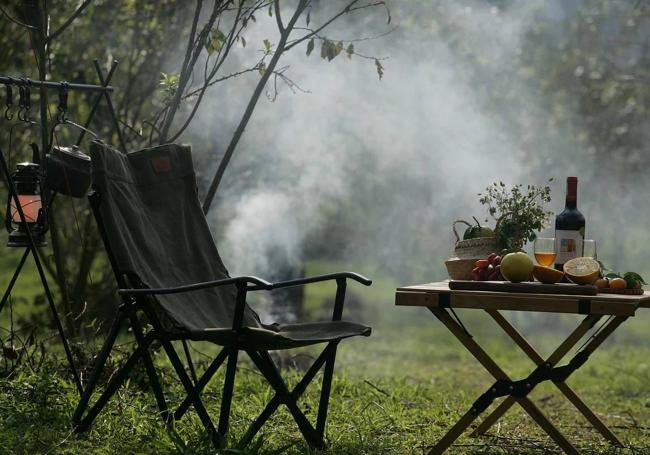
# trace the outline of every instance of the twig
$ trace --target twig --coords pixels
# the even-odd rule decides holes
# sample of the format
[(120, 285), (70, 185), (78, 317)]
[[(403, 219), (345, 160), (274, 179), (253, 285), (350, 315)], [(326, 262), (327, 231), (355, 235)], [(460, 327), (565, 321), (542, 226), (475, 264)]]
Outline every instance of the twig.
[(364, 380), (364, 383), (368, 384), (370, 386), (374, 389), (388, 397), (392, 396), (391, 395), (391, 394), (383, 390), (369, 381), (368, 380)]
[(90, 4), (93, 0), (84, 0), (81, 4), (65, 22), (56, 30), (53, 33), (46, 37), (46, 43), (49, 43), (55, 39), (69, 27), (72, 23)]
[(1, 5), (0, 8), (0, 12), (12, 22), (22, 27), (23, 27), (30, 29), (35, 30), (38, 28), (22, 22), (12, 16), (8, 13), (6, 11)]

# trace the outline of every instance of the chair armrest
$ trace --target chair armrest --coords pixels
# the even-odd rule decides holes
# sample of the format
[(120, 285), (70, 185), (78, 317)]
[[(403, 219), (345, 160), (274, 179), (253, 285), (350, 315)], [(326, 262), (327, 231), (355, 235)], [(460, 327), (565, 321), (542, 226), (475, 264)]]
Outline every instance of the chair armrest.
[(366, 286), (370, 286), (373, 281), (359, 274), (352, 272), (337, 272), (339, 273), (334, 273), (286, 281), (273, 283), (272, 285), (272, 289), (276, 289), (302, 285), (319, 282), (343, 279), (351, 279), (360, 283)]
[(263, 289), (270, 290), (273, 288), (271, 283), (259, 278), (251, 276), (244, 276), (211, 281), (195, 283), (181, 286), (165, 288), (141, 289), (118, 289), (118, 293), (121, 295), (131, 296), (152, 295), (174, 294), (222, 286), (235, 284), (238, 285), (244, 285), (249, 283), (255, 285), (255, 289)]

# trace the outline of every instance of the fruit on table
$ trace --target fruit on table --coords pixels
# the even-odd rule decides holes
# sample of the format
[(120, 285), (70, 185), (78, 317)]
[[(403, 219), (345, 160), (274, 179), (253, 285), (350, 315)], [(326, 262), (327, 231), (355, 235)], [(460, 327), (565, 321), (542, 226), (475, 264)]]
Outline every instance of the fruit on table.
[[(638, 273), (629, 271), (631, 272), (626, 272), (621, 275), (615, 272), (610, 272), (604, 278), (609, 280), (609, 287), (612, 287), (616, 289), (641, 289), (643, 285), (647, 284), (644, 279)], [(615, 280), (622, 280), (625, 282), (625, 286), (623, 288), (621, 281), (616, 281), (616, 285), (612, 286), (612, 282)]]
[[(598, 262), (592, 258), (584, 257), (580, 257), (569, 260), (565, 263), (563, 267), (564, 272), (569, 280), (577, 284), (585, 285), (594, 283), (598, 278), (600, 274), (600, 266)], [(609, 285), (612, 286), (611, 280)]]
[(492, 253), (485, 259), (476, 260), (475, 267), (472, 271), (472, 279), (475, 281), (499, 281), (503, 279), (501, 272), (501, 257), (495, 253)]
[(602, 278), (595, 281), (594, 284), (598, 289), (604, 289), (609, 288), (609, 279), (607, 278)]
[(506, 279), (512, 282), (519, 282), (528, 281), (533, 273), (534, 265), (530, 257), (525, 252), (517, 252), (515, 253), (510, 253), (504, 256), (501, 261), (501, 273)]
[(564, 272), (560, 271), (553, 268), (545, 267), (537, 265), (534, 265), (533, 274), (536, 279), (542, 283), (547, 284), (554, 284), (560, 281), (564, 276)]
[(624, 278), (613, 278), (609, 283), (609, 287), (612, 289), (625, 289), (627, 288), (627, 284)]
[(481, 225), (475, 217), (476, 225), (471, 226), (466, 229), (463, 235), (463, 240), (466, 240), (483, 237), (495, 237), (495, 231), (488, 227), (482, 226)]

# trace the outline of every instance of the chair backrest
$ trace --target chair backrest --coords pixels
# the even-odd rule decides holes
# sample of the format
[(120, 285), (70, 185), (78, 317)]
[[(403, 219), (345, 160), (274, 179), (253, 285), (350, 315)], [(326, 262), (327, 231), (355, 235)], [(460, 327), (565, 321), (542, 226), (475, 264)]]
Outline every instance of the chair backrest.
[[(227, 278), (228, 273), (220, 258), (198, 198), (196, 180), (189, 146), (169, 144), (125, 154), (99, 142), (93, 142), (90, 149), (93, 166), (93, 189), (99, 193), (98, 223), (102, 224), (104, 241), (114, 263), (116, 277), (135, 274), (142, 283), (151, 288), (172, 287), (205, 281)], [(196, 330), (210, 327), (231, 328), (235, 305), (236, 290), (233, 285), (178, 294), (156, 296), (157, 302), (174, 324), (183, 329)], [(244, 316), (244, 324), (253, 327), (260, 326), (255, 313), (247, 307)]]

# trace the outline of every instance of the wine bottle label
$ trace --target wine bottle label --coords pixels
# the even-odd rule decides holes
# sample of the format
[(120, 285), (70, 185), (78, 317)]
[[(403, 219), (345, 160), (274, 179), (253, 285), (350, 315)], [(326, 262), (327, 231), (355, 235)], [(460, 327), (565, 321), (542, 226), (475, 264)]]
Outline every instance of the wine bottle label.
[(556, 230), (556, 243), (557, 253), (555, 263), (558, 264), (563, 264), (571, 259), (582, 256), (584, 235), (581, 230)]

